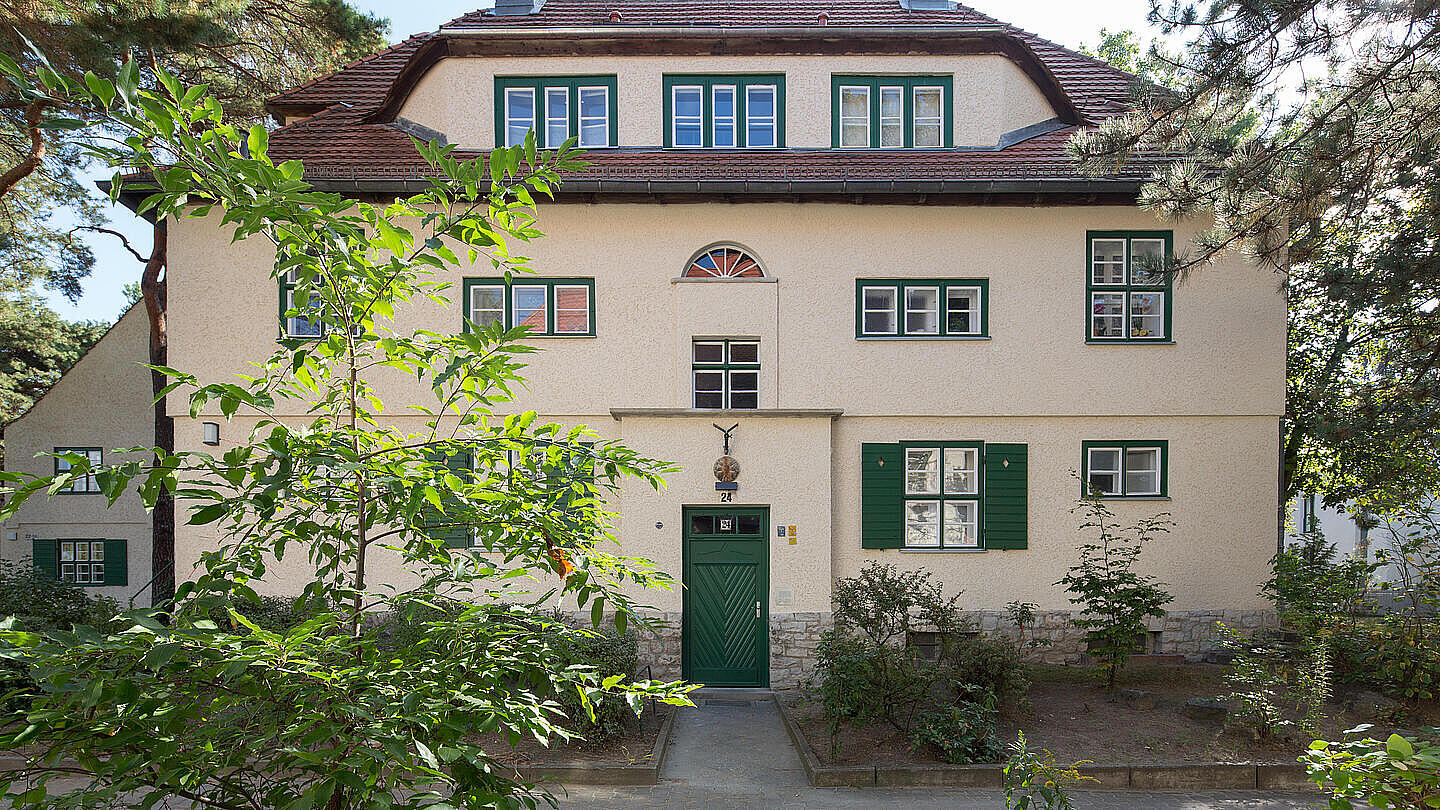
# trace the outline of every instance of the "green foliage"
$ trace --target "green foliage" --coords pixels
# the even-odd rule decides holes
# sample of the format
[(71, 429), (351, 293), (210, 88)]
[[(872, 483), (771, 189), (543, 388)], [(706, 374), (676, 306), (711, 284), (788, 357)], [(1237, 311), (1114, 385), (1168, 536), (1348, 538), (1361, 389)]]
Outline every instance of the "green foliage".
[(1029, 749), (1023, 730), (1009, 747), (1011, 753), (1003, 768), (1003, 782), (1006, 810), (1074, 810), (1074, 806), (1067, 792), (1069, 788), (1095, 779), (1080, 775), (1078, 767), (1089, 762), (1084, 761), (1065, 766), (1058, 766), (1049, 751)]
[(14, 617), (17, 626), (31, 632), (70, 631), (75, 624), (102, 628), (119, 613), (119, 607), (112, 598), (89, 594), (84, 588), (39, 575), (28, 558), (23, 560), (0, 560), (0, 616)]
[[(1363, 806), (1416, 809), (1440, 807), (1440, 745), (1433, 740), (1440, 729), (1426, 729), (1428, 740), (1392, 733), (1384, 743), (1370, 737), (1342, 742), (1316, 740), (1300, 758), (1312, 780), (1329, 794), (1331, 810), (1352, 810), (1358, 802)], [(1360, 726), (1346, 733), (1360, 734), (1369, 730), (1370, 726)]]
[(941, 587), (927, 570), (902, 571), (889, 564), (868, 563), (857, 577), (837, 579), (833, 591), (833, 616), (836, 629), (845, 633), (862, 635), (875, 647), (905, 643), (908, 635), (923, 628), (944, 635), (951, 635), (966, 625), (959, 612), (960, 591), (947, 599)]
[(1234, 656), (1224, 678), (1228, 692), (1223, 696), (1235, 703), (1232, 718), (1251, 729), (1259, 739), (1270, 741), (1291, 736), (1298, 731), (1312, 736), (1320, 734), (1326, 704), (1333, 694), (1330, 642), (1323, 636), (1308, 636), (1297, 642), (1288, 643), (1269, 637), (1249, 638), (1222, 623), (1216, 623), (1221, 647)]
[(1015, 625), (1017, 633), (1017, 651), (1023, 656), (1027, 650), (1051, 646), (1051, 640), (1047, 638), (1042, 638), (1035, 635), (1035, 623), (1037, 619), (1036, 608), (1038, 607), (1036, 603), (1017, 600), (1013, 600), (1006, 605), (1007, 615), (1011, 623)]
[[(583, 628), (566, 638), (562, 650), (567, 666), (589, 668), (601, 679), (617, 676), (629, 678), (636, 672), (638, 665), (638, 634), (631, 628), (622, 633), (609, 625), (591, 630)], [(588, 706), (579, 693), (565, 690), (557, 698), (568, 720), (567, 728), (588, 744), (599, 744), (629, 733), (637, 719), (638, 711), (623, 700), (604, 699)]]
[(1077, 509), (1083, 513), (1082, 532), (1093, 529), (1099, 534), (1098, 540), (1084, 543), (1079, 547), (1080, 558), (1056, 584), (1063, 585), (1071, 595), (1070, 602), (1082, 608), (1080, 617), (1072, 619), (1072, 623), (1085, 631), (1089, 651), (1104, 662), (1107, 686), (1113, 690), (1119, 673), (1133, 652), (1135, 639), (1146, 631), (1146, 618), (1165, 616), (1164, 608), (1173, 598), (1155, 578), (1138, 573), (1135, 569), (1145, 543), (1169, 531), (1174, 524), (1164, 514), (1143, 519), (1129, 527), (1116, 526), (1115, 517), (1101, 497), (1092, 495), (1083, 499)]
[[(140, 210), (161, 219), (218, 216), (235, 239), (260, 239), (274, 247), (273, 283), (288, 274), (296, 279), (294, 315), (322, 324), (322, 339), (282, 341), (251, 377), (205, 384), (186, 371), (164, 368), (171, 402), (189, 403), (191, 415), (231, 420), (235, 443), (219, 453), (144, 448), (115, 464), (36, 477), (7, 471), (0, 518), (91, 473), (111, 504), (132, 490), (150, 507), (167, 491), (189, 507), (189, 524), (210, 526), (218, 542), (200, 555), (194, 579), (177, 586), (168, 626), (159, 611), (128, 611), (108, 628), (38, 633), (0, 623), (0, 656), (25, 668), (38, 687), (27, 721), (0, 729), (0, 747), (25, 751), (26, 767), (0, 774), (0, 792), (16, 806), (96, 807), (141, 802), (284, 808), (386, 808), (530, 806), (549, 797), (512, 779), (477, 739), (563, 741), (575, 735), (557, 695), (574, 694), (591, 723), (596, 704), (615, 699), (637, 709), (645, 698), (687, 705), (686, 688), (571, 665), (587, 636), (543, 612), (566, 601), (623, 626), (638, 624), (633, 595), (674, 584), (649, 561), (612, 554), (614, 518), (605, 505), (627, 478), (658, 488), (670, 467), (579, 428), (545, 423), (514, 405), (512, 392), (523, 387), (524, 330), (477, 329), (457, 334), (397, 330), (396, 309), (413, 304), (449, 305), (447, 275), (480, 262), (507, 276), (529, 269), (509, 246), (538, 238), (535, 206), (576, 162), (569, 146), (542, 154), (532, 144), (492, 152), (485, 161), (459, 161), (450, 147), (415, 143), (433, 178), (423, 192), (377, 204), (314, 191), (298, 162), (272, 163), (265, 128), (235, 129), (205, 92), (158, 73), (159, 91), (143, 88), (138, 67), (129, 63), (113, 82), (92, 74), (77, 83), (42, 63), (30, 72), (1, 57), (0, 70), (22, 100), (47, 100), (123, 136), (87, 145), (96, 159), (142, 172), (117, 178), (112, 193), (141, 192)], [(398, 425), (373, 383), (377, 374), (405, 377), (432, 397)], [(258, 596), (276, 566), (305, 584), (292, 609), (267, 607)], [(414, 604), (435, 608), (419, 634), (387, 634), (384, 619)], [(473, 538), (473, 545), (454, 549), (435, 537), (441, 529)], [(376, 581), (372, 560), (380, 553), (398, 581)], [(245, 613), (270, 616), (278, 629), (265, 629)], [(445, 460), (463, 455), (474, 463), (459, 470)], [(54, 127), (82, 126), (56, 117)]]
[(901, 732), (910, 730), (915, 718), (930, 701), (937, 686), (945, 680), (945, 674), (937, 663), (919, 657), (915, 650), (901, 644), (876, 645), (866, 639), (833, 630), (824, 634), (816, 650), (816, 666), (813, 678), (832, 734), (844, 723), (865, 725), (887, 723)]
[(1319, 531), (1307, 533), (1278, 553), (1271, 561), (1271, 576), (1262, 587), (1262, 594), (1275, 603), (1283, 621), (1311, 633), (1338, 631), (1342, 625), (1353, 626), (1355, 617), (1361, 612), (1371, 576), (1377, 566), (1356, 555), (1339, 556), (1335, 545), (1326, 542)]
[(965, 765), (996, 761), (1002, 752), (1002, 745), (996, 734), (996, 722), (995, 695), (983, 689), (976, 697), (921, 714), (909, 733), (908, 738), (914, 747), (934, 746), (946, 763)]
[(1024, 703), (1030, 684), (1022, 655), (1011, 645), (1000, 638), (963, 634), (946, 641), (942, 653), (943, 661), (952, 669), (948, 676), (953, 683), (978, 685), (985, 691), (998, 697), (1002, 704), (1017, 705)]

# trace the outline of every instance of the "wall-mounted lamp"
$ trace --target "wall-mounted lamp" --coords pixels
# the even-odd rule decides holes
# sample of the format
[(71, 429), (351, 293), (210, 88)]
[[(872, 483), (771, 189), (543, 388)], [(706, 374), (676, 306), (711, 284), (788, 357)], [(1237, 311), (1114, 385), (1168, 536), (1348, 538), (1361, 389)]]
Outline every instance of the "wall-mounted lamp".
[(220, 435), (219, 424), (215, 422), (206, 421), (202, 422), (203, 432), (203, 443), (207, 445), (216, 446), (220, 445)]

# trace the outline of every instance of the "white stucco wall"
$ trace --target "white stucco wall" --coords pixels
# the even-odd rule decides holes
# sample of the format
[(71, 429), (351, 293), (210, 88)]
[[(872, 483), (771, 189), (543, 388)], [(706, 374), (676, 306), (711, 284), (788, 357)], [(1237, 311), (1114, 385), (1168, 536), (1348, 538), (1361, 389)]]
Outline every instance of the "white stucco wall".
[(429, 70), (407, 97), (398, 116), (445, 134), (450, 142), (465, 148), (489, 149), (496, 144), (494, 76), (616, 75), (619, 146), (660, 146), (663, 142), (663, 75), (689, 73), (783, 73), (786, 81), (786, 145), (795, 148), (829, 148), (832, 144), (832, 74), (953, 75), (955, 101), (950, 112), (956, 146), (995, 146), (1002, 134), (1053, 118), (1057, 114), (1032, 81), (1009, 58), (998, 55), (945, 56), (934, 55), (805, 56), (779, 55), (764, 57), (736, 56), (678, 57), (472, 57), (443, 59)]
[[(39, 453), (53, 453), (57, 447), (101, 447), (106, 465), (125, 459), (113, 450), (153, 445), (153, 418), (150, 371), (139, 364), (148, 362), (148, 323), (143, 306), (134, 306), (29, 411), (5, 427), (5, 466), (7, 470), (46, 476), (54, 471), (54, 459)], [(33, 497), (5, 527), (5, 539), (0, 541), (0, 553), (6, 559), (30, 558), (34, 539), (121, 539), (127, 541), (128, 583), (123, 586), (93, 588), (95, 592), (118, 599), (122, 605), (150, 579), (151, 523), (139, 497), (132, 490), (107, 509), (107, 498), (100, 493), (75, 493)], [(148, 593), (136, 603), (148, 605)]]
[[(616, 500), (623, 553), (647, 556), (678, 577), (682, 507), (718, 503), (710, 468), (721, 447), (711, 422), (740, 423), (735, 450), (744, 470), (735, 503), (771, 507), (771, 612), (827, 610), (830, 583), (874, 559), (932, 569), (973, 608), (997, 608), (1018, 597), (1058, 611), (1070, 607), (1055, 584), (1073, 559), (1080, 519), (1069, 511), (1080, 489), (1069, 473), (1079, 467), (1082, 440), (1156, 437), (1170, 441), (1170, 501), (1116, 502), (1114, 509), (1123, 521), (1162, 511), (1172, 513), (1178, 528), (1145, 551), (1144, 566), (1171, 586), (1175, 610), (1261, 608), (1257, 589), (1275, 545), (1277, 422), (1283, 410), (1284, 304), (1271, 277), (1233, 256), (1200, 270), (1175, 289), (1174, 345), (1090, 345), (1085, 343), (1085, 230), (1158, 228), (1151, 217), (1127, 207), (1031, 208), (720, 203), (705, 205), (547, 205), (540, 226), (551, 235), (523, 248), (541, 275), (595, 277), (597, 337), (534, 340), (544, 351), (530, 359), (530, 387), (509, 411), (531, 408), (564, 424), (584, 423), (645, 453), (682, 466), (663, 492), (626, 488)], [(974, 554), (860, 550), (859, 542), (859, 443), (925, 439), (1025, 442), (1030, 446), (1029, 549)], [(232, 245), (213, 220), (172, 223), (171, 362), (210, 379), (230, 379), (276, 348), (277, 288), (269, 273), (269, 248), (255, 239)], [(853, 334), (856, 277), (955, 277), (990, 279), (989, 341), (862, 341)], [(611, 415), (611, 408), (680, 409), (689, 407), (689, 348), (692, 337), (757, 337), (761, 343), (763, 409), (841, 409), (842, 416), (726, 414)], [(762, 282), (676, 282), (686, 262), (698, 249), (723, 240), (752, 248), (772, 277)], [(459, 330), (460, 306), (425, 303), (402, 308), (397, 316), (407, 329)], [(178, 542), (181, 568), (215, 539), (182, 524)], [(380, 385), (395, 414), (424, 393), (390, 378)], [(177, 446), (199, 447), (200, 425), (177, 412)], [(281, 566), (267, 590), (298, 591), (300, 573)], [(679, 593), (650, 595), (659, 610), (679, 610)], [(798, 526), (797, 545), (774, 537), (774, 523)], [(1195, 225), (1176, 226), (1177, 250), (1195, 234)], [(225, 428), (227, 442), (244, 431), (236, 424)], [(778, 604), (781, 590), (793, 592), (793, 605)], [(458, 289), (466, 270), (448, 276)]]

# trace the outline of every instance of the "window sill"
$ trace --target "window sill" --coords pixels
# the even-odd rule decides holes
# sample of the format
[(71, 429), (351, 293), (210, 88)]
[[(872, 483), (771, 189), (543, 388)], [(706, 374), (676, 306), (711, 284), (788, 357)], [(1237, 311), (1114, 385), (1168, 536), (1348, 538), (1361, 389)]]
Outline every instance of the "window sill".
[(1137, 495), (1131, 496), (1108, 495), (1099, 497), (1101, 501), (1172, 501), (1171, 497), (1167, 495)]
[(1176, 345), (1176, 341), (1172, 340), (1152, 340), (1130, 339), (1099, 339), (1087, 338), (1085, 342), (1089, 345), (1121, 345), (1126, 346), (1149, 345)]
[(977, 554), (986, 553), (990, 549), (982, 548), (910, 548), (902, 547), (897, 550), (903, 553), (926, 554)]
[(678, 277), (670, 279), (672, 284), (687, 283), (777, 283), (778, 279), (770, 276), (762, 277), (700, 277)]
[(921, 335), (911, 336), (857, 335), (856, 339), (860, 341), (942, 341), (988, 341), (992, 338), (987, 335), (979, 335), (951, 336), (947, 335), (933, 336), (925, 336)]
[(547, 340), (558, 339), (562, 340), (581, 339), (594, 339), (598, 336), (594, 334), (565, 334), (541, 335), (537, 334), (535, 335), (526, 335), (525, 339), (532, 339)]

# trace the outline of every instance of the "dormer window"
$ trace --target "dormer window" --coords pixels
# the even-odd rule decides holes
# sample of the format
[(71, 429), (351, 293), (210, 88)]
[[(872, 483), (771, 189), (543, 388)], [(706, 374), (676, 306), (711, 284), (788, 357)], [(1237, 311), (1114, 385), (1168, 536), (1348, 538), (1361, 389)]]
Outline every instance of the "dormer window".
[(663, 80), (665, 129), (664, 142), (666, 147), (689, 148), (771, 148), (784, 146), (784, 76), (780, 74), (757, 75), (666, 75)]
[(833, 145), (842, 148), (945, 148), (954, 146), (950, 112), (953, 108), (953, 77), (948, 75), (926, 76), (858, 76), (834, 75), (832, 79), (832, 95)]
[(601, 148), (617, 145), (616, 111), (616, 76), (608, 76), (534, 77), (496, 77), (496, 124), (497, 146), (513, 146), (523, 144), (528, 133), (534, 131), (538, 148), (555, 149), (572, 137), (580, 148)]

